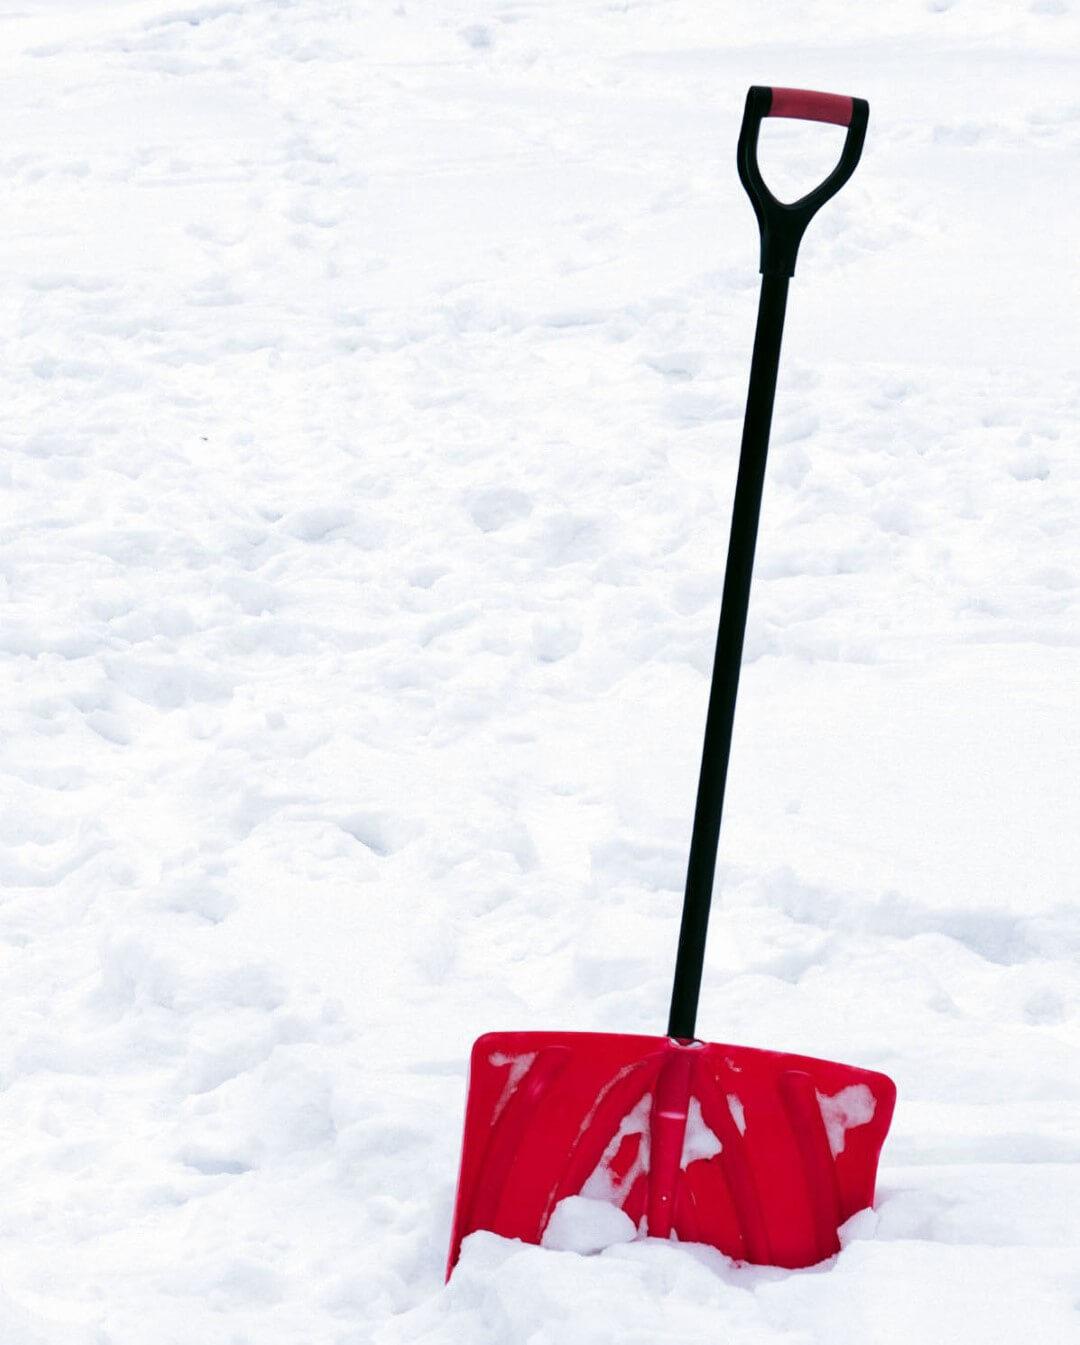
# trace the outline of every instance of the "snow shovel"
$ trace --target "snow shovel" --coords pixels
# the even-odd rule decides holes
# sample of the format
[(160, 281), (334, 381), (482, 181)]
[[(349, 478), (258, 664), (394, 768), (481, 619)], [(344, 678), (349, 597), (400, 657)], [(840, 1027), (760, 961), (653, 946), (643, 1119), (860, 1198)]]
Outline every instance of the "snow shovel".
[[(857, 166), (865, 136), (869, 106), (861, 99), (783, 88), (750, 88), (738, 145), (738, 170), (760, 227), (762, 284), (668, 1028), (665, 1036), (528, 1031), (486, 1033), (473, 1047), (461, 1161), (447, 1274), (454, 1268), (463, 1238), (478, 1229), (538, 1244), (560, 1200), (580, 1195), (619, 1206), (644, 1235), (710, 1244), (734, 1259), (795, 1269), (819, 1262), (839, 1251), (838, 1226), (873, 1200), (878, 1159), (893, 1113), (896, 1087), (884, 1074), (822, 1059), (697, 1040), (695, 1026), (788, 285), (803, 232), (816, 211), (842, 187)], [(766, 115), (834, 123), (848, 128), (838, 165), (817, 188), (795, 203), (779, 203), (764, 184), (756, 161), (760, 125)]]

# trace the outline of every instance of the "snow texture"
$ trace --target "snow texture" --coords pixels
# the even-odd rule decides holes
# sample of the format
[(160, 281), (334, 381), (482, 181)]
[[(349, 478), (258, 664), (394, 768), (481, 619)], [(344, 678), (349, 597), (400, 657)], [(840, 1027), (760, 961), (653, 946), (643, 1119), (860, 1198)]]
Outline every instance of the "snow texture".
[(700, 1103), (696, 1098), (691, 1098), (689, 1106), (680, 1165), (683, 1170), (692, 1162), (714, 1157), (722, 1152), (722, 1142), (704, 1119)]
[[(597, 1345), (608, 1343), (1074, 1345), (1080, 1330), (1080, 453), (1076, 364), (1079, 0), (779, 0), (751, 7), (665, 0), (22, 0), (0, 12), (3, 192), (0, 417), (0, 1340), (5, 1345)], [(840, 1255), (810, 1274), (733, 1266), (711, 1250), (637, 1240), (585, 1257), (474, 1236), (449, 1287), (442, 1285), (470, 1044), (483, 1030), (542, 1028), (663, 1031), (758, 288), (756, 227), (733, 166), (745, 88), (761, 81), (862, 94), (872, 106), (863, 164), (808, 230), (792, 286), (700, 1019), (703, 1036), (884, 1068), (901, 1090), (875, 1208), (848, 1223)], [(769, 121), (761, 139), (765, 176), (789, 199), (824, 174), (840, 143), (837, 127)]]
[[(593, 1172), (589, 1175), (581, 1189), (582, 1196), (592, 1201), (603, 1201), (619, 1204), (626, 1198), (640, 1176), (648, 1173), (651, 1155), (650, 1126), (653, 1098), (651, 1093), (647, 1093), (623, 1118), (600, 1158)], [(617, 1175), (611, 1165), (627, 1136), (641, 1136), (632, 1161), (621, 1175)], [(582, 1128), (583, 1133), (587, 1128), (587, 1121)]]
[(593, 1254), (612, 1246), (633, 1241), (637, 1236), (637, 1230), (632, 1220), (617, 1206), (606, 1201), (572, 1195), (560, 1201), (553, 1212), (543, 1235), (542, 1243), (545, 1248), (585, 1254)]
[(816, 1094), (830, 1149), (834, 1156), (844, 1152), (847, 1130), (870, 1122), (873, 1118), (876, 1107), (874, 1098), (869, 1088), (863, 1084), (847, 1086), (835, 1095)]

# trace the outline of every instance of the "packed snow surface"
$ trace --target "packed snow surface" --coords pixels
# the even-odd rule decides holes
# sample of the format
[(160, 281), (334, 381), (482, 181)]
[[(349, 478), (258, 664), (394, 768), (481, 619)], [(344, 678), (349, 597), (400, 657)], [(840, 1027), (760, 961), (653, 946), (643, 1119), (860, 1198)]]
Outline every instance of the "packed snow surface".
[[(1076, 345), (1080, 10), (1079, 0), (780, 0), (742, 7), (687, 0), (16, 0), (1, 11), (0, 621), (0, 1342), (4, 1345), (697, 1345), (1007, 1345), (1080, 1339), (1080, 457)], [(734, 1265), (710, 1249), (634, 1240), (564, 1213), (566, 1245), (604, 1247), (594, 1256), (473, 1236), (448, 1288), (442, 1284), (470, 1044), (485, 1029), (664, 1029), (758, 286), (756, 226), (733, 167), (742, 102), (751, 82), (865, 95), (872, 115), (864, 163), (809, 229), (792, 288), (699, 1028), (704, 1038), (827, 1056), (891, 1073), (901, 1093), (875, 1208), (849, 1222), (838, 1257), (801, 1274)], [(839, 128), (770, 121), (761, 141), (765, 175), (789, 199), (823, 176), (839, 149)]]

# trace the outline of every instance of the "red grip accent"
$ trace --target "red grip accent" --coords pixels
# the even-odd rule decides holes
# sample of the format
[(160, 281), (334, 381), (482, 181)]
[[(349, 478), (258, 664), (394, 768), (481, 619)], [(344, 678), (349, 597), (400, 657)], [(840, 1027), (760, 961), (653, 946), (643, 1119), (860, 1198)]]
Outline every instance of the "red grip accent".
[(767, 116), (816, 121), (846, 126), (850, 125), (853, 114), (853, 101), (851, 97), (805, 90), (773, 87), (771, 91), (771, 103)]

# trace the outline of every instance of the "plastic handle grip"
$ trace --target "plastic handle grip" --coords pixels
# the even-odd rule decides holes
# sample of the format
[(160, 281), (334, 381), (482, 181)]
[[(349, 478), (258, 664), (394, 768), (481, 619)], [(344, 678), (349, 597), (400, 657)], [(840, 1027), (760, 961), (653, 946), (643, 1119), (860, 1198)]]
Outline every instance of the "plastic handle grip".
[(766, 116), (830, 123), (846, 127), (851, 124), (854, 110), (854, 101), (852, 97), (806, 90), (772, 87), (771, 92), (771, 102)]
[[(799, 243), (811, 218), (822, 205), (837, 193), (851, 176), (859, 160), (865, 139), (869, 109), (866, 100), (810, 91), (752, 85), (748, 92), (737, 152), (739, 175), (753, 205), (761, 234), (761, 269), (764, 274), (793, 276)], [(770, 115), (836, 124), (847, 127), (838, 164), (819, 185), (796, 202), (786, 203), (778, 201), (763, 181), (758, 162), (758, 140), (762, 120)]]

